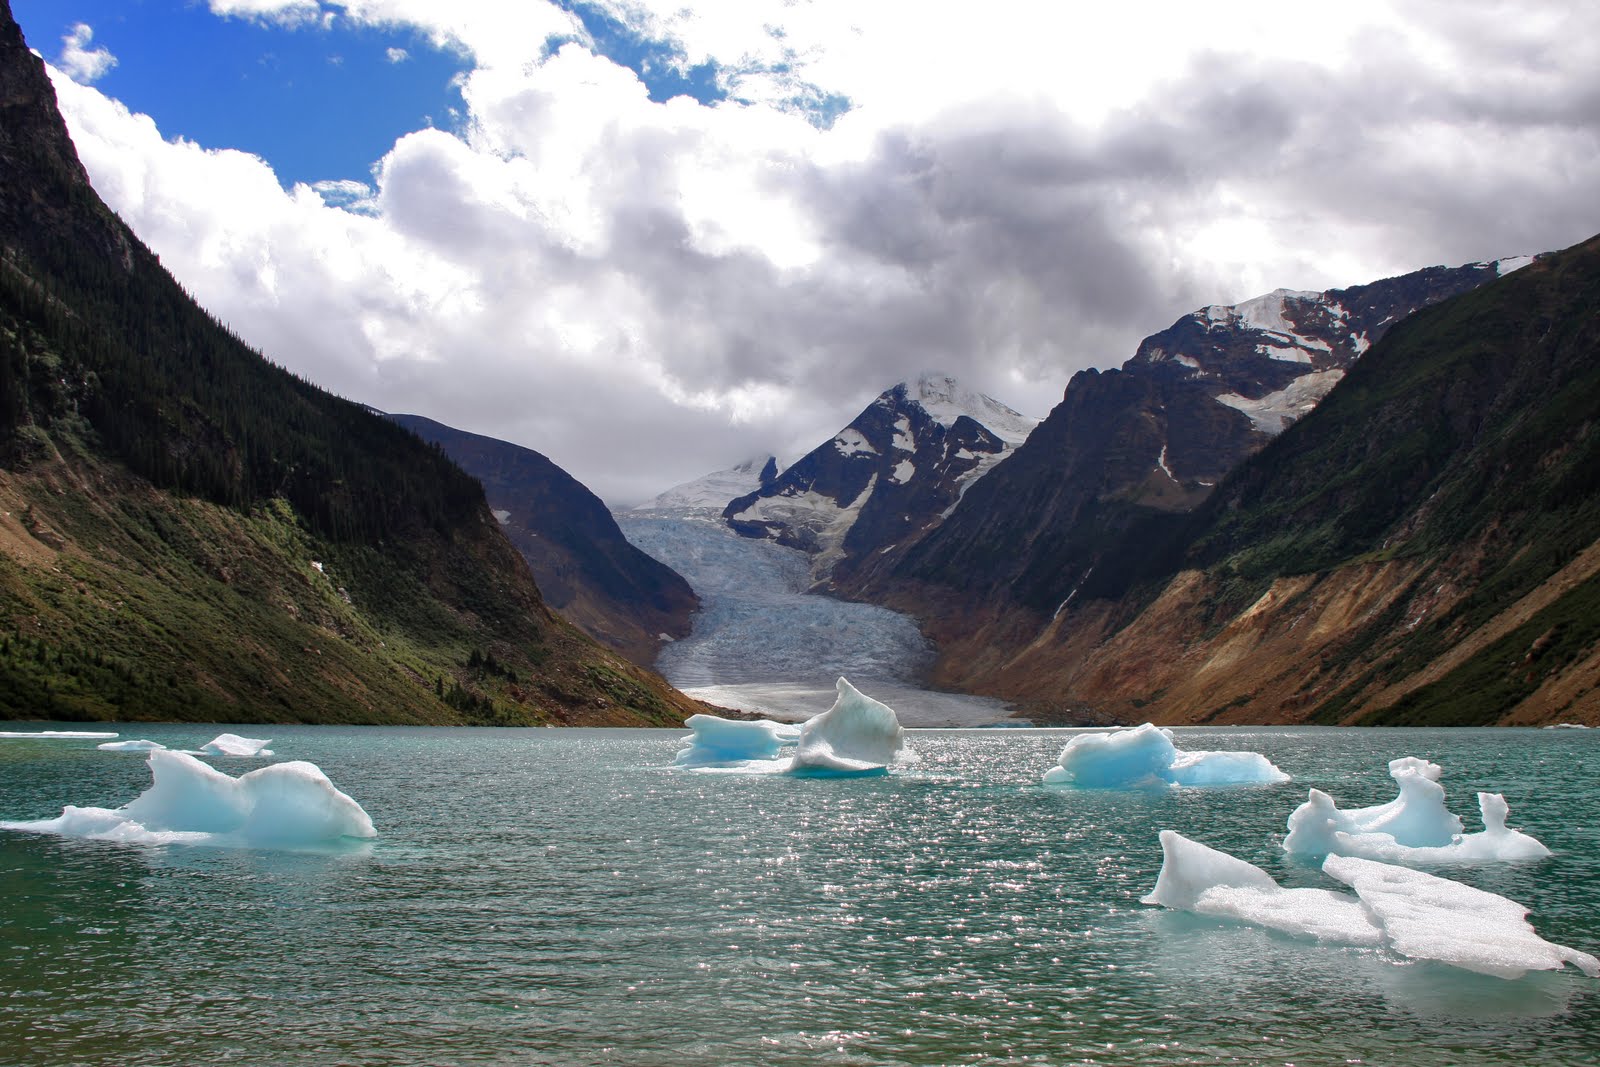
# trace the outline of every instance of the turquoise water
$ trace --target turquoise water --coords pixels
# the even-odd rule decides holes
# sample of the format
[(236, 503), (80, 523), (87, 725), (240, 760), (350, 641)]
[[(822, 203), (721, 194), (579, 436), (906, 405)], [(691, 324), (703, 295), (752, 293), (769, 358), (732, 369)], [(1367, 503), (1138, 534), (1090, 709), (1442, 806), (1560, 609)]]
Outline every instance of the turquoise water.
[[(1066, 736), (1044, 731), (913, 732), (916, 766), (883, 778), (828, 781), (667, 771), (677, 731), (454, 730), (272, 727), (276, 759), (311, 759), (372, 814), (382, 837), (338, 854), (130, 846), (0, 832), (0, 1064), (1410, 1064), (1596, 1064), (1600, 1047), (1600, 983), (1570, 970), (1507, 982), (1358, 949), (1328, 947), (1139, 905), (1161, 866), (1157, 832), (1169, 827), (1264, 866), (1287, 885), (1324, 885), (1320, 871), (1288, 861), (1279, 848), (1285, 817), (1317, 785), (1348, 807), (1392, 798), (1385, 762), (1412, 753), (1443, 763), (1451, 805), (1476, 829), (1475, 789), (1504, 791), (1516, 825), (1556, 851), (1547, 862), (1441, 872), (1525, 903), (1543, 937), (1600, 952), (1600, 731), (1178, 730), (1181, 747), (1257, 749), (1296, 777), (1286, 786), (1157, 794), (1053, 791), (1037, 785)], [(0, 740), (0, 820), (55, 816), (64, 804), (119, 806), (149, 783), (139, 756), (99, 752), (92, 741)], [(138, 725), (121, 734), (194, 747), (223, 728)], [(234, 774), (261, 761), (213, 760)]]

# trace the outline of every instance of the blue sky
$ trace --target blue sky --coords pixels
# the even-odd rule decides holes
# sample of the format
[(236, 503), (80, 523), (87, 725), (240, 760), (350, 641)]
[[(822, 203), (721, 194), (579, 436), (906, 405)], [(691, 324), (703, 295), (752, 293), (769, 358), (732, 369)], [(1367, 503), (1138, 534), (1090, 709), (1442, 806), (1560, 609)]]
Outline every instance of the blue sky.
[[(438, 47), (417, 27), (370, 25), (347, 19), (290, 27), (253, 17), (220, 17), (196, 0), (12, 0), (13, 11), (34, 49), (55, 62), (65, 38), (81, 23), (93, 28), (92, 48), (104, 48), (118, 60), (94, 84), (134, 110), (152, 116), (167, 136), (252, 152), (271, 163), (283, 183), (371, 179), (371, 168), (403, 134), (427, 127), (458, 131), (466, 115), (457, 79), (472, 68), (472, 57), (459, 48)], [(560, 7), (576, 16), (587, 31), (587, 45), (637, 74), (657, 102), (682, 94), (707, 103), (725, 98), (715, 62), (688, 63), (675, 43), (642, 35), (594, 4), (562, 0)], [(843, 98), (822, 101), (828, 114), (837, 113)], [(573, 37), (551, 36), (545, 47), (552, 50)]]
[(1145, 337), (1207, 303), (1231, 304), (1271, 290), (1342, 287), (1416, 269), (1564, 248), (1600, 230), (1600, 7), (1591, 0), (1374, 0), (1337, 9), (1271, 0), (1120, 0), (1115, 4), (910, 4), (903, 0), (12, 0), (29, 43), (49, 61), (62, 111), (95, 188), (199, 300), (271, 359), (349, 398), (538, 448), (613, 503), (628, 503), (760, 453), (791, 460), (828, 438), (884, 389), (926, 371), (943, 371), (1029, 415), (1045, 415), (1076, 370), (1119, 366)]

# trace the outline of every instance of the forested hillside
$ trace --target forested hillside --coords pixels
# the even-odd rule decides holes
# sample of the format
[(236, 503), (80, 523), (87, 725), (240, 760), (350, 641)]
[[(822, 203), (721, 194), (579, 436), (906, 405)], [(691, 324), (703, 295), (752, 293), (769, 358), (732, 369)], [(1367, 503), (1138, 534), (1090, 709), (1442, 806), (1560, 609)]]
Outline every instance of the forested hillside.
[(0, 550), (0, 715), (18, 717), (420, 722), (669, 722), (696, 708), (664, 683), (596, 647), (548, 612), (525, 566), (487, 511), (481, 487), (434, 447), (355, 403), (332, 396), (261, 358), (196, 305), (94, 193), (72, 147), (40, 60), (29, 52), (6, 4), (0, 8)]

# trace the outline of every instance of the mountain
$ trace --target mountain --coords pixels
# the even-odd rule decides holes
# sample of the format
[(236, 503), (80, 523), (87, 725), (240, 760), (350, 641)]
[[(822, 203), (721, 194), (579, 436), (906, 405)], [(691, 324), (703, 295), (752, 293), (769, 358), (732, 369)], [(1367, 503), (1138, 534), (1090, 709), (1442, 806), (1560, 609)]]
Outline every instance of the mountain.
[(268, 364), (194, 304), (145, 247), (96, 196), (73, 149), (41, 61), (29, 52), (4, 0), (0, 0), (0, 717), (132, 720), (489, 723), (675, 723), (698, 707), (658, 679), (601, 649), (548, 611), (526, 566), (489, 512), (480, 485), (409, 431)]
[(674, 512), (722, 511), (732, 499), (756, 492), (774, 481), (778, 473), (776, 458), (771, 456), (751, 457), (729, 469), (712, 473), (671, 488), (633, 510), (641, 512)]
[(1356, 363), (1319, 406), (1227, 476), (1194, 513), (1169, 524), (1137, 526), (1121, 552), (1105, 551), (1091, 581), (1084, 577), (1028, 629), (991, 614), (989, 636), (972, 631), (944, 647), (947, 665), (981, 657), (958, 667), (965, 684), (1118, 718), (1175, 722), (1296, 721), (1373, 724), (1522, 724), (1572, 719), (1600, 726), (1600, 312), (1599, 236), (1404, 319)]
[(885, 391), (834, 437), (755, 490), (728, 503), (723, 513), (730, 526), (745, 537), (770, 538), (811, 554), (813, 581), (826, 587), (836, 576), (889, 546), (907, 544), (936, 526), (970, 488), (1002, 462), (1025, 440), (1037, 422), (990, 398), (964, 388), (952, 377), (929, 373)]
[(604, 502), (538, 451), (452, 428), (416, 415), (390, 415), (393, 420), (444, 450), (445, 454), (482, 483), (490, 509), (504, 532), (526, 559), (546, 603), (587, 634), (642, 665), (652, 665), (665, 637), (674, 640), (687, 635), (698, 600), (683, 577), (628, 542)]
[(967, 673), (989, 678), (1073, 599), (1117, 587), (1154, 541), (1169, 536), (1225, 475), (1311, 409), (1392, 326), (1420, 308), (1472, 289), (1528, 261), (1524, 260), (1434, 268), (1351, 288), (1312, 293), (1281, 290), (1237, 305), (1204, 307), (1145, 340), (1120, 370), (1079, 372), (1070, 380), (1062, 401), (1004, 464), (973, 487), (952, 514), (927, 536), (866, 557), (857, 568), (835, 575), (835, 591), (916, 614), (949, 654), (943, 683), (968, 684)]

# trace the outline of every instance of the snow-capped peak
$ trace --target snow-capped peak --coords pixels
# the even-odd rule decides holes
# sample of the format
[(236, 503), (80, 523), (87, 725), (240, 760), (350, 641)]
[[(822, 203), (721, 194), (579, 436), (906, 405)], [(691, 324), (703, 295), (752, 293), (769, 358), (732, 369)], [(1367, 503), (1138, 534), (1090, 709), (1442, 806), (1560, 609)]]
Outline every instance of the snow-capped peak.
[(1021, 414), (1003, 403), (961, 385), (957, 379), (947, 374), (929, 371), (896, 385), (882, 396), (886, 401), (898, 395), (919, 406), (935, 421), (948, 428), (962, 415), (969, 416), (1010, 446), (1019, 445), (1038, 424), (1039, 420)]
[(731, 468), (711, 473), (669, 489), (651, 500), (632, 509), (636, 511), (658, 511), (713, 510), (719, 512), (732, 500), (757, 490), (778, 476), (775, 456), (763, 455), (747, 459)]

